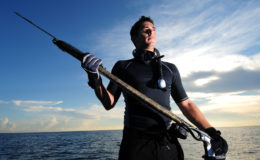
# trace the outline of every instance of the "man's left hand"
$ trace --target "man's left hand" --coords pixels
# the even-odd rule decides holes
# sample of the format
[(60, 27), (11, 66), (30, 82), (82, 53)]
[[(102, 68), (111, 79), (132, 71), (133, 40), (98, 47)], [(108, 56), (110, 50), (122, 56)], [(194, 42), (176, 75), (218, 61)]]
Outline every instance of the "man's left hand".
[(212, 128), (205, 129), (205, 132), (212, 138), (211, 141), (212, 148), (216, 156), (221, 155), (225, 155), (228, 151), (228, 145), (225, 139), (221, 136), (221, 132), (220, 131), (215, 129), (216, 128), (210, 127)]

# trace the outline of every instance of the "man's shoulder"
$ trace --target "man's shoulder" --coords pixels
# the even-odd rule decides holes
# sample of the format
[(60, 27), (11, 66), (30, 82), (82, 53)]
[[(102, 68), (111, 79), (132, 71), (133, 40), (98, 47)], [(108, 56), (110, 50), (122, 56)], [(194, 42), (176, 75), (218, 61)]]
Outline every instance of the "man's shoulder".
[(119, 60), (115, 63), (114, 67), (124, 68), (128, 65), (134, 60), (132, 59), (129, 59), (125, 60)]
[(127, 59), (125, 60), (119, 60), (115, 63), (121, 63), (119, 64), (128, 63), (134, 59)]
[(168, 66), (174, 66), (176, 65), (170, 62), (162, 61), (162, 63)]
[(162, 65), (166, 67), (167, 68), (172, 72), (176, 71), (177, 68), (175, 64), (168, 62), (162, 61)]

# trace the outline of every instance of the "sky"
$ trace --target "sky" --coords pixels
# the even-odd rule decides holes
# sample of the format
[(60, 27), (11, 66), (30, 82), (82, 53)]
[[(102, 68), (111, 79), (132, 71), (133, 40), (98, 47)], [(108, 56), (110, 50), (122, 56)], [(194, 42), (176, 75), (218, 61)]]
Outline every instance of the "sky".
[[(142, 15), (149, 16), (154, 20), (157, 32), (157, 48), (165, 57), (161, 60), (173, 63), (178, 67), (184, 87), (189, 97), (200, 109), (211, 124), (216, 127), (259, 126), (260, 122), (260, 10), (260, 0), (230, 0), (226, 1), (202, 0), (189, 0), (185, 1), (173, 0), (116, 0), (112, 1), (104, 0), (36, 0), (0, 0), (0, 16), (1, 20), (0, 31), (0, 42), (1, 46), (0, 57), (0, 133), (19, 132), (42, 132), (123, 129), (124, 101), (122, 96), (111, 111), (106, 111), (95, 96), (94, 92), (88, 85), (87, 75), (81, 67), (80, 62), (56, 47), (52, 42), (52, 38), (42, 32), (13, 13), (17, 11), (58, 38), (71, 44), (84, 52), (89, 52), (103, 60), (103, 66), (110, 71), (116, 61), (131, 58), (134, 47), (130, 39), (129, 31), (131, 27)], [(183, 118), (182, 114), (172, 99), (171, 100), (172, 112)], [(107, 85), (109, 81), (103, 76), (103, 84)]]

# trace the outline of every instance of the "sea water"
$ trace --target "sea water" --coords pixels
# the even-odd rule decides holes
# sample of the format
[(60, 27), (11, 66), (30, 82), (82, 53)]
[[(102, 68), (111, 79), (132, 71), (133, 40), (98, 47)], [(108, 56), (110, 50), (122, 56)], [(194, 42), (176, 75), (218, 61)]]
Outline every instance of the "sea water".
[[(61, 132), (39, 133), (4, 133), (0, 134), (0, 159), (25, 160), (45, 159), (52, 160), (80, 159), (93, 160), (113, 160), (117, 159), (122, 135), (122, 130), (113, 130), (111, 131), (95, 131), (73, 132)], [(223, 136), (228, 142), (229, 146), (229, 150), (226, 160), (260, 160), (260, 126), (256, 127), (241, 127), (219, 128), (221, 131)], [(195, 140), (190, 136), (185, 140), (180, 140), (185, 154), (185, 160), (201, 160), (202, 155), (204, 154), (203, 143)]]

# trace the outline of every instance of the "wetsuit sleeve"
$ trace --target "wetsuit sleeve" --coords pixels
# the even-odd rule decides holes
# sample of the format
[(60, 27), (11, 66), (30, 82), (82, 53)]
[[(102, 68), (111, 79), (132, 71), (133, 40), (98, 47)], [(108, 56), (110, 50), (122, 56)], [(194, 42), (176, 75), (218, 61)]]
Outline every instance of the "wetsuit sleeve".
[[(114, 100), (117, 101), (120, 96), (121, 92), (121, 88), (115, 83), (112, 81), (110, 81), (108, 85), (107, 90), (114, 96)], [(122, 79), (122, 68), (120, 66), (120, 62), (118, 61), (114, 66), (112, 69), (111, 73), (121, 79)]]
[(180, 75), (178, 70), (176, 66), (174, 64), (173, 66), (173, 76), (171, 90), (171, 95), (175, 102), (176, 103), (182, 102), (183, 101), (187, 99), (188, 99), (188, 97), (183, 87)]

